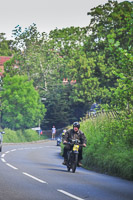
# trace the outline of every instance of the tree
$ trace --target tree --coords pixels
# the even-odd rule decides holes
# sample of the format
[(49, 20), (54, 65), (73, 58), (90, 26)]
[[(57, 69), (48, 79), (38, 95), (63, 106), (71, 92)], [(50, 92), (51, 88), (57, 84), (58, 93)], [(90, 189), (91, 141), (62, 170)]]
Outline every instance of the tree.
[[(24, 32), (22, 32), (21, 26), (17, 26), (13, 32), (14, 32), (15, 41), (14, 42), (14, 46), (21, 50), (15, 56), (19, 64), (19, 70), (16, 72), (20, 74), (20, 75), (25, 74), (28, 76), (29, 80), (33, 79), (34, 81), (34, 86), (38, 89), (39, 93), (43, 96), (45, 95), (45, 91), (47, 91), (47, 87), (50, 81), (53, 81), (53, 75), (55, 78), (55, 73), (57, 78), (59, 71), (59, 67), (62, 63), (62, 59), (59, 55), (57, 51), (55, 51), (53, 47), (53, 43), (48, 39), (46, 34), (44, 33), (41, 34), (39, 33), (35, 24), (34, 24), (26, 28)], [(6, 67), (6, 68), (9, 68), (9, 62)], [(9, 74), (10, 73), (11, 73), (11, 69), (10, 71), (7, 69)]]
[(69, 124), (71, 112), (70, 108), (70, 104), (69, 97), (67, 91), (67, 87), (63, 86), (63, 84), (61, 83), (59, 84), (57, 84), (50, 87), (52, 88), (48, 88), (48, 91), (46, 95), (46, 99), (45, 103), (47, 110), (44, 120), (44, 124), (42, 121), (42, 127), (43, 125), (45, 129), (50, 127), (54, 124), (57, 128), (64, 127)]
[(41, 120), (46, 111), (46, 110), (43, 104), (41, 103), (40, 98), (38, 92), (34, 89), (33, 85), (33, 81), (28, 81), (28, 77), (26, 76), (22, 76), (16, 75), (12, 77), (11, 78), (8, 74), (3, 80), (3, 89), (1, 93), (2, 99), (2, 125), (3, 127), (7, 127), (13, 129), (24, 129), (33, 127), (37, 125), (38, 125), (39, 119)]
[(119, 70), (117, 69), (113, 72), (117, 77), (116, 87), (114, 88), (112, 88), (112, 104), (116, 106), (118, 110), (119, 109), (124, 111), (128, 111), (127, 114), (130, 115), (132, 111), (133, 100), (132, 97), (133, 82), (132, 80), (133, 74), (132, 69), (133, 63), (132, 56), (131, 52), (121, 48), (120, 46), (119, 48), (119, 42), (114, 43), (113, 40), (111, 44), (110, 43), (110, 48), (113, 53), (114, 51), (117, 56), (118, 64), (121, 66)]
[(11, 56), (15, 53), (16, 49), (14, 48), (12, 48), (12, 42), (14, 41), (10, 40), (6, 40), (5, 35), (5, 33), (0, 33), (0, 56)]
[[(16, 30), (14, 30), (15, 40), (16, 47), (20, 46), (23, 50), (22, 52), (18, 52), (16, 58), (19, 62), (19, 67), (16, 73), (20, 74), (26, 74), (29, 78), (34, 80), (34, 86), (38, 91), (41, 97), (46, 98), (45, 105), (46, 103), (47, 112), (44, 121), (42, 125), (50, 124), (53, 120), (58, 122), (56, 126), (63, 124), (70, 121), (70, 115), (69, 113), (73, 114), (69, 107), (73, 108), (72, 103), (73, 105), (74, 101), (65, 101), (63, 96), (66, 96), (66, 87), (63, 88), (63, 78), (69, 78), (69, 80), (72, 80), (70, 69), (70, 60), (74, 53), (74, 52), (79, 50), (78, 46), (83, 44), (83, 32), (84, 30), (77, 28), (72, 27), (67, 29), (51, 31), (49, 39), (44, 35), (40, 35), (35, 24), (26, 29), (23, 33), (20, 27), (16, 27)], [(16, 70), (9, 68), (13, 63), (8, 62), (5, 66), (6, 72), (10, 73), (10, 75), (14, 75), (16, 72)], [(70, 99), (75, 96), (75, 100), (76, 98), (75, 94), (69, 92)], [(54, 94), (54, 99), (52, 98), (52, 94)], [(15, 62), (15, 56), (14, 59)], [(59, 92), (62, 91), (62, 93)]]
[[(123, 82), (122, 80), (128, 80), (124, 78), (129, 76), (128, 71), (125, 66), (127, 65), (131, 73), (131, 63), (126, 59), (131, 58), (131, 38), (132, 34), (131, 25), (132, 18), (131, 14), (132, 8), (132, 3), (127, 2), (123, 2), (119, 4), (115, 1), (109, 1), (105, 5), (94, 8), (88, 14), (92, 17), (90, 25), (84, 28), (77, 27), (73, 27), (61, 29), (56, 29), (50, 32), (49, 37), (45, 33), (41, 34), (39, 33), (35, 24), (32, 25), (23, 32), (19, 26), (14, 30), (15, 42), (15, 47), (19, 49), (19, 50), (12, 60), (8, 61), (5, 65), (6, 73), (9, 73), (12, 77), (14, 74), (27, 75), (29, 80), (34, 80), (34, 85), (41, 97), (46, 99), (45, 101), (47, 112), (43, 124), (50, 124), (53, 120), (62, 125), (63, 127), (63, 113), (68, 124), (75, 115), (78, 107), (79, 116), (81, 116), (81, 109), (79, 112), (79, 107), (85, 108), (89, 109), (89, 105), (94, 101), (111, 104), (111, 101), (116, 99), (115, 104), (118, 102), (118, 95), (121, 90)], [(19, 68), (16, 70), (10, 68), (17, 59), (19, 63)], [(68, 85), (62, 86), (64, 78), (68, 80)], [(71, 85), (71, 81), (75, 80), (76, 84)], [(128, 55), (127, 58), (123, 55), (125, 51)], [(126, 91), (130, 85), (126, 84)], [(130, 98), (128, 96), (128, 102), (130, 102)], [(113, 91), (118, 88), (119, 90)]]
[(130, 54), (131, 50), (132, 40), (131, 41), (132, 35), (131, 26), (132, 18), (132, 3), (127, 1), (120, 3), (116, 1), (109, 1), (104, 6), (100, 5), (97, 7), (90, 10), (92, 11), (87, 14), (92, 16), (90, 25), (88, 27), (88, 33), (91, 33), (88, 38), (88, 42), (85, 43), (85, 51), (87, 55), (88, 60), (93, 59), (95, 64), (94, 71), (93, 75), (98, 78), (99, 84), (99, 90), (101, 94), (101, 97), (105, 103), (111, 103), (112, 89), (117, 87), (117, 80), (119, 79), (117, 75), (118, 73), (123, 71), (123, 65), (121, 65), (120, 56), (118, 56), (118, 51), (112, 51), (115, 49), (110, 44), (115, 44), (116, 49), (121, 48), (125, 51)]

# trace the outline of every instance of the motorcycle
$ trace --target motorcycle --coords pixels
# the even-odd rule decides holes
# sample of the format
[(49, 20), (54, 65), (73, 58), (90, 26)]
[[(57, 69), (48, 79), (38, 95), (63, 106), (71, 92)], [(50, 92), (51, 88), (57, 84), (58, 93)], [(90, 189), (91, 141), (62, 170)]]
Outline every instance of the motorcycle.
[(62, 138), (60, 137), (58, 137), (57, 140), (57, 146), (61, 146), (60, 145), (62, 141)]
[(76, 139), (77, 140), (71, 140), (71, 142), (63, 143), (71, 146), (71, 151), (70, 149), (67, 153), (67, 160), (66, 164), (68, 172), (72, 169), (72, 172), (75, 173), (78, 162), (78, 158), (79, 150), (80, 146), (84, 146), (81, 144), (80, 145), (80, 140)]

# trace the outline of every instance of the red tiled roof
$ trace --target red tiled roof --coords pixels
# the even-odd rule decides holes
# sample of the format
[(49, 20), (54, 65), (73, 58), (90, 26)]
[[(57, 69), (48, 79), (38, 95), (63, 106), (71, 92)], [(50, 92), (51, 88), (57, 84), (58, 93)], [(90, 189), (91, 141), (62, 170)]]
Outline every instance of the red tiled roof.
[(4, 64), (6, 61), (11, 59), (11, 56), (0, 56), (0, 66), (4, 66)]
[[(67, 78), (65, 79), (64, 77), (63, 82), (63, 84), (68, 84), (69, 82)], [(76, 84), (76, 80), (71, 80), (70, 83), (71, 85)]]
[(0, 77), (2, 77), (4, 72), (4, 64), (6, 61), (11, 59), (11, 56), (0, 56)]

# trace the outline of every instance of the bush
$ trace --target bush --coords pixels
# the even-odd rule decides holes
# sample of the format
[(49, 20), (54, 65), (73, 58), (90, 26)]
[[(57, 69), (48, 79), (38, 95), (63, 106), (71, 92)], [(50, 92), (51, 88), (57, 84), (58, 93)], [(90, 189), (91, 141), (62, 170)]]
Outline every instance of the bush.
[(106, 173), (124, 178), (131, 180), (133, 180), (133, 164), (132, 166), (133, 160), (132, 161), (133, 156), (132, 143), (133, 136), (132, 132), (133, 132), (131, 125), (131, 120), (130, 118), (126, 119), (127, 118), (115, 119), (108, 119), (105, 115), (101, 115), (96, 118), (92, 119), (90, 119), (81, 122), (81, 129), (85, 134), (87, 138), (87, 148), (84, 149), (83, 154), (83, 163), (85, 167), (91, 169), (96, 170), (100, 172)]
[(23, 131), (21, 130), (14, 131), (6, 128), (4, 131), (5, 131), (5, 133), (3, 137), (3, 142), (6, 143), (15, 143), (28, 142), (40, 140), (42, 140), (46, 139), (46, 136), (41, 136), (39, 137), (38, 133), (36, 131), (29, 129)]
[(3, 142), (6, 143), (16, 143), (24, 140), (24, 139), (23, 135), (19, 132), (19, 133), (15, 131), (11, 130), (7, 128), (3, 131), (5, 131), (5, 134), (3, 136)]

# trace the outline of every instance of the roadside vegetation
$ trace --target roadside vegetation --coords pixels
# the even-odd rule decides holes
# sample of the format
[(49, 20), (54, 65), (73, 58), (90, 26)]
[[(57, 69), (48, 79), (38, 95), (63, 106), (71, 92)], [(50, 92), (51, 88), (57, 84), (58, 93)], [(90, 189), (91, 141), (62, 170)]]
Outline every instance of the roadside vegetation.
[(18, 143), (31, 142), (41, 140), (47, 139), (48, 138), (44, 135), (40, 135), (35, 131), (30, 129), (24, 130), (25, 131), (19, 130), (15, 131), (7, 128), (4, 129), (5, 134), (3, 136), (3, 143)]
[[(82, 162), (84, 168), (98, 172), (110, 175), (116, 176), (129, 180), (133, 180), (133, 133), (133, 129), (131, 119), (126, 119), (122, 117), (118, 119), (112, 118), (108, 118), (106, 114), (102, 114), (100, 115), (92, 118), (81, 120), (80, 125), (81, 125), (80, 129), (85, 133), (87, 140), (87, 147), (83, 149), (83, 158)], [(64, 146), (65, 145), (61, 144), (61, 155), (63, 154), (63, 150)], [(71, 126), (70, 126), (66, 128), (68, 129), (73, 127)], [(132, 115), (131, 118), (133, 117)]]
[(83, 161), (84, 167), (88, 168), (88, 169), (121, 177), (129, 180), (133, 180), (133, 128), (131, 124), (131, 119), (125, 119), (121, 117), (120, 119), (109, 118), (105, 115), (100, 115), (98, 117), (86, 120), (81, 122), (81, 129), (85, 134), (87, 138), (87, 148), (84, 148), (83, 159)]

